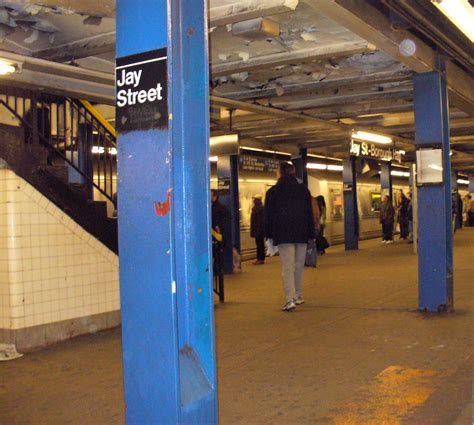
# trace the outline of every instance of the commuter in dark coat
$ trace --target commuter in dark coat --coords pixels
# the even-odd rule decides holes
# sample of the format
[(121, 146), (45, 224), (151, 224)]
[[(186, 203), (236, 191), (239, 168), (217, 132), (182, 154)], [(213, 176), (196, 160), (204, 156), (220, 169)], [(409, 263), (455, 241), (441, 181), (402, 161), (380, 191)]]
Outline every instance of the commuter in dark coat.
[(391, 199), (388, 195), (385, 195), (381, 206), (380, 215), (380, 221), (382, 225), (382, 230), (383, 234), (382, 243), (386, 243), (388, 244), (393, 243), (393, 230), (394, 224), (395, 210), (392, 204)]
[(306, 187), (298, 182), (295, 176), (295, 169), (293, 165), (283, 161), (279, 168), (277, 184), (268, 190), (265, 199), (265, 236), (273, 241), (278, 247), (282, 264), (282, 272), (286, 302), (282, 309), (284, 311), (290, 311), (304, 302), (302, 293), (303, 287), (303, 276), (307, 242), (315, 238), (315, 232), (310, 193)]
[(230, 225), (231, 221), (231, 215), (228, 209), (223, 205), (219, 201), (219, 194), (217, 190), (211, 188), (211, 206), (212, 224), (212, 228), (219, 233), (223, 233), (225, 228)]
[(262, 202), (262, 195), (255, 195), (254, 200), (254, 206), (251, 213), (251, 237), (255, 238), (256, 245), (257, 251), (257, 260), (252, 264), (257, 265), (264, 264), (265, 260), (265, 254), (264, 231), (264, 208)]
[(408, 218), (409, 212), (408, 212), (410, 200), (404, 195), (404, 193), (400, 191), (398, 195), (398, 216), (400, 227), (400, 239), (407, 239), (409, 232), (409, 216)]

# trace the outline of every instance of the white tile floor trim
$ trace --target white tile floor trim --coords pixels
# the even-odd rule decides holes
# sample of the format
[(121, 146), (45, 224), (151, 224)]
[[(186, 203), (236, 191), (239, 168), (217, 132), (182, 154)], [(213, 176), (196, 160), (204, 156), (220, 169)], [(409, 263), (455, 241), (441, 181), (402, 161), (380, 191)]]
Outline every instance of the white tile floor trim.
[(27, 182), (10, 170), (0, 168), (0, 329), (19, 329), (118, 310), (120, 306), (118, 267), (118, 256), (92, 236)]

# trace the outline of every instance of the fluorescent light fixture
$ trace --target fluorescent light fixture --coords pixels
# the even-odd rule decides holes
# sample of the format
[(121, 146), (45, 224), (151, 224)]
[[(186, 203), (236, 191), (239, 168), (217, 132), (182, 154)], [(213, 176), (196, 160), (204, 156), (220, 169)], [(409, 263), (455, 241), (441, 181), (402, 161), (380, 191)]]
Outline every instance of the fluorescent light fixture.
[[(101, 146), (92, 146), (91, 152), (94, 154), (104, 154), (105, 152), (105, 147)], [(107, 149), (107, 153), (111, 155), (117, 155), (117, 150), (115, 147), (111, 147)]]
[(397, 170), (392, 170), (391, 173), (392, 176), (404, 177), (408, 177), (411, 175), (409, 174), (411, 173)]
[(234, 133), (233, 134), (229, 134), (225, 135), (217, 136), (210, 137), (210, 145), (218, 144), (223, 143), (238, 143), (239, 139), (239, 138), (238, 134)]
[(274, 184), (276, 181), (276, 179), (244, 179), (244, 182), (249, 183), (263, 183)]
[(376, 143), (384, 144), (388, 144), (392, 143), (392, 138), (373, 133), (371, 133), (363, 131), (356, 131), (352, 133), (352, 139), (360, 140), (365, 141)]
[(105, 152), (105, 148), (102, 146), (93, 146), (92, 149), (92, 153), (95, 154), (103, 154)]
[(316, 163), (307, 163), (307, 169), (321, 170), (325, 170), (327, 169), (327, 165), (326, 164)]
[(343, 166), (341, 165), (340, 165), (331, 164), (327, 165), (327, 170), (332, 171), (341, 171), (343, 170)]
[(209, 161), (212, 162), (218, 162), (218, 156), (211, 156), (210, 158), (209, 156)]
[(471, 42), (474, 42), (474, 9), (468, 0), (432, 0), (432, 3), (462, 32), (468, 37)]
[(339, 158), (330, 157), (322, 155), (314, 154), (307, 154), (308, 157), (311, 157), (324, 159), (329, 160), (338, 161), (342, 162), (343, 160)]
[(460, 184), (468, 185), (469, 184), (469, 180), (463, 179), (457, 179), (457, 183)]
[(0, 75), (6, 75), (14, 73), (17, 71), (17, 67), (16, 64), (6, 60), (2, 59), (0, 59)]
[(435, 164), (431, 164), (427, 167), (437, 171), (443, 171), (443, 167), (440, 166)]
[(291, 156), (291, 153), (271, 150), (258, 148), (241, 146), (241, 149), (252, 151), (268, 153), (275, 154), (279, 154), (284, 155)]

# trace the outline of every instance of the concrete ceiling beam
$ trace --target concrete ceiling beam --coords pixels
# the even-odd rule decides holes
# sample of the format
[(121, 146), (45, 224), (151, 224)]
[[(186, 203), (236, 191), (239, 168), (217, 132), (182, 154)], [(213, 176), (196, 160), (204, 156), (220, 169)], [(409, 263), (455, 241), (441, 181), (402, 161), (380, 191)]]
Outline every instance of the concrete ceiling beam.
[(5, 75), (0, 77), (0, 84), (11, 86), (27, 87), (58, 95), (76, 97), (111, 105), (115, 105), (115, 77), (113, 74), (100, 72), (44, 60), (21, 55), (14, 54), (9, 52), (0, 51), (0, 56), (5, 59), (14, 61), (22, 64), (22, 72)]
[(310, 109), (327, 106), (337, 105), (354, 104), (360, 102), (383, 100), (410, 99), (412, 98), (412, 87), (408, 88), (404, 87), (400, 90), (374, 91), (344, 95), (327, 96), (305, 100), (282, 100), (276, 99), (272, 102), (273, 106), (285, 109), (289, 111)]
[[(399, 29), (394, 30), (388, 17), (364, 0), (306, 0), (307, 4), (314, 8), (317, 13), (321, 13), (369, 42), (374, 44), (378, 49), (383, 51), (416, 72), (421, 73), (437, 70), (437, 53), (427, 44), (408, 31)], [(474, 115), (474, 78), (452, 62), (448, 61), (446, 65), (446, 71), (450, 100), (458, 107), (470, 115)], [(403, 55), (400, 45), (407, 40), (412, 41), (416, 49), (412, 55)]]
[(318, 60), (323, 60), (333, 58), (351, 56), (355, 54), (364, 53), (375, 50), (368, 42), (356, 42), (349, 42), (333, 44), (307, 49), (299, 50), (292, 52), (287, 52), (258, 56), (251, 58), (247, 61), (243, 60), (217, 64), (211, 64), (210, 71), (212, 78), (250, 71), (266, 69), (278, 66), (299, 63), (305, 63)]
[(300, 0), (251, 0), (235, 1), (234, 3), (223, 5), (217, 5), (218, 1), (212, 0), (210, 2), (210, 26), (220, 26), (266, 16), (270, 16), (295, 10)]
[[(303, 83), (282, 85), (280, 88), (285, 95), (290, 95), (302, 93), (317, 92), (326, 90), (354, 88), (355, 87), (360, 88), (389, 83), (411, 81), (413, 73), (409, 71), (407, 72), (395, 73), (391, 71), (383, 71), (360, 75), (336, 78), (322, 81), (308, 82)], [(263, 89), (243, 90), (230, 93), (226, 91), (225, 96), (232, 99), (241, 100), (245, 100), (278, 97), (277, 88), (267, 88)]]
[(346, 132), (350, 135), (351, 128), (343, 124), (334, 123), (330, 121), (320, 120), (307, 115), (287, 111), (272, 107), (263, 106), (261, 105), (238, 101), (221, 97), (211, 95), (210, 100), (211, 104), (219, 105), (226, 108), (239, 109), (272, 117), (276, 117), (290, 119), (296, 119), (317, 125)]
[(115, 50), (115, 44), (116, 32), (112, 31), (107, 33), (94, 36), (78, 40), (42, 50), (37, 51), (33, 53), (34, 57), (57, 62), (65, 62), (98, 55), (111, 52)]

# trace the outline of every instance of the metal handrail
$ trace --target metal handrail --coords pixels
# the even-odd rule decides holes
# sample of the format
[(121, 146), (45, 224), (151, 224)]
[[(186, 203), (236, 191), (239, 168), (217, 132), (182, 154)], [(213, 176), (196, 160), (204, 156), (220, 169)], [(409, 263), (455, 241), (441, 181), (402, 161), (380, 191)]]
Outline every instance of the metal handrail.
[[(100, 186), (100, 175), (99, 178), (99, 184), (95, 183), (94, 178), (92, 178), (85, 172), (78, 167), (74, 162), (61, 152), (61, 150), (51, 144), (49, 139), (38, 132), (38, 137), (44, 146), (49, 150), (53, 152), (77, 172), (80, 176), (84, 178), (88, 185), (94, 188), (106, 198), (116, 206), (116, 200), (113, 196), (113, 193), (109, 193)], [(34, 132), (33, 124), (30, 123), (6, 102), (2, 99), (0, 99), (0, 104), (4, 106), (23, 126), (28, 128), (32, 132)], [(107, 134), (107, 137), (103, 140), (108, 142), (108, 147), (117, 149), (114, 136), (105, 128), (101, 128), (101, 124), (91, 119), (89, 123), (93, 125), (97, 131)], [(86, 113), (82, 112), (74, 101), (69, 100), (72, 106), (77, 110), (79, 114), (83, 115), (87, 123), (87, 118)], [(112, 181), (112, 176), (110, 176), (110, 181)], [(62, 99), (67, 101), (69, 99)], [(72, 146), (72, 140), (71, 142), (71, 148)], [(104, 153), (105, 151), (105, 146), (104, 147)]]

